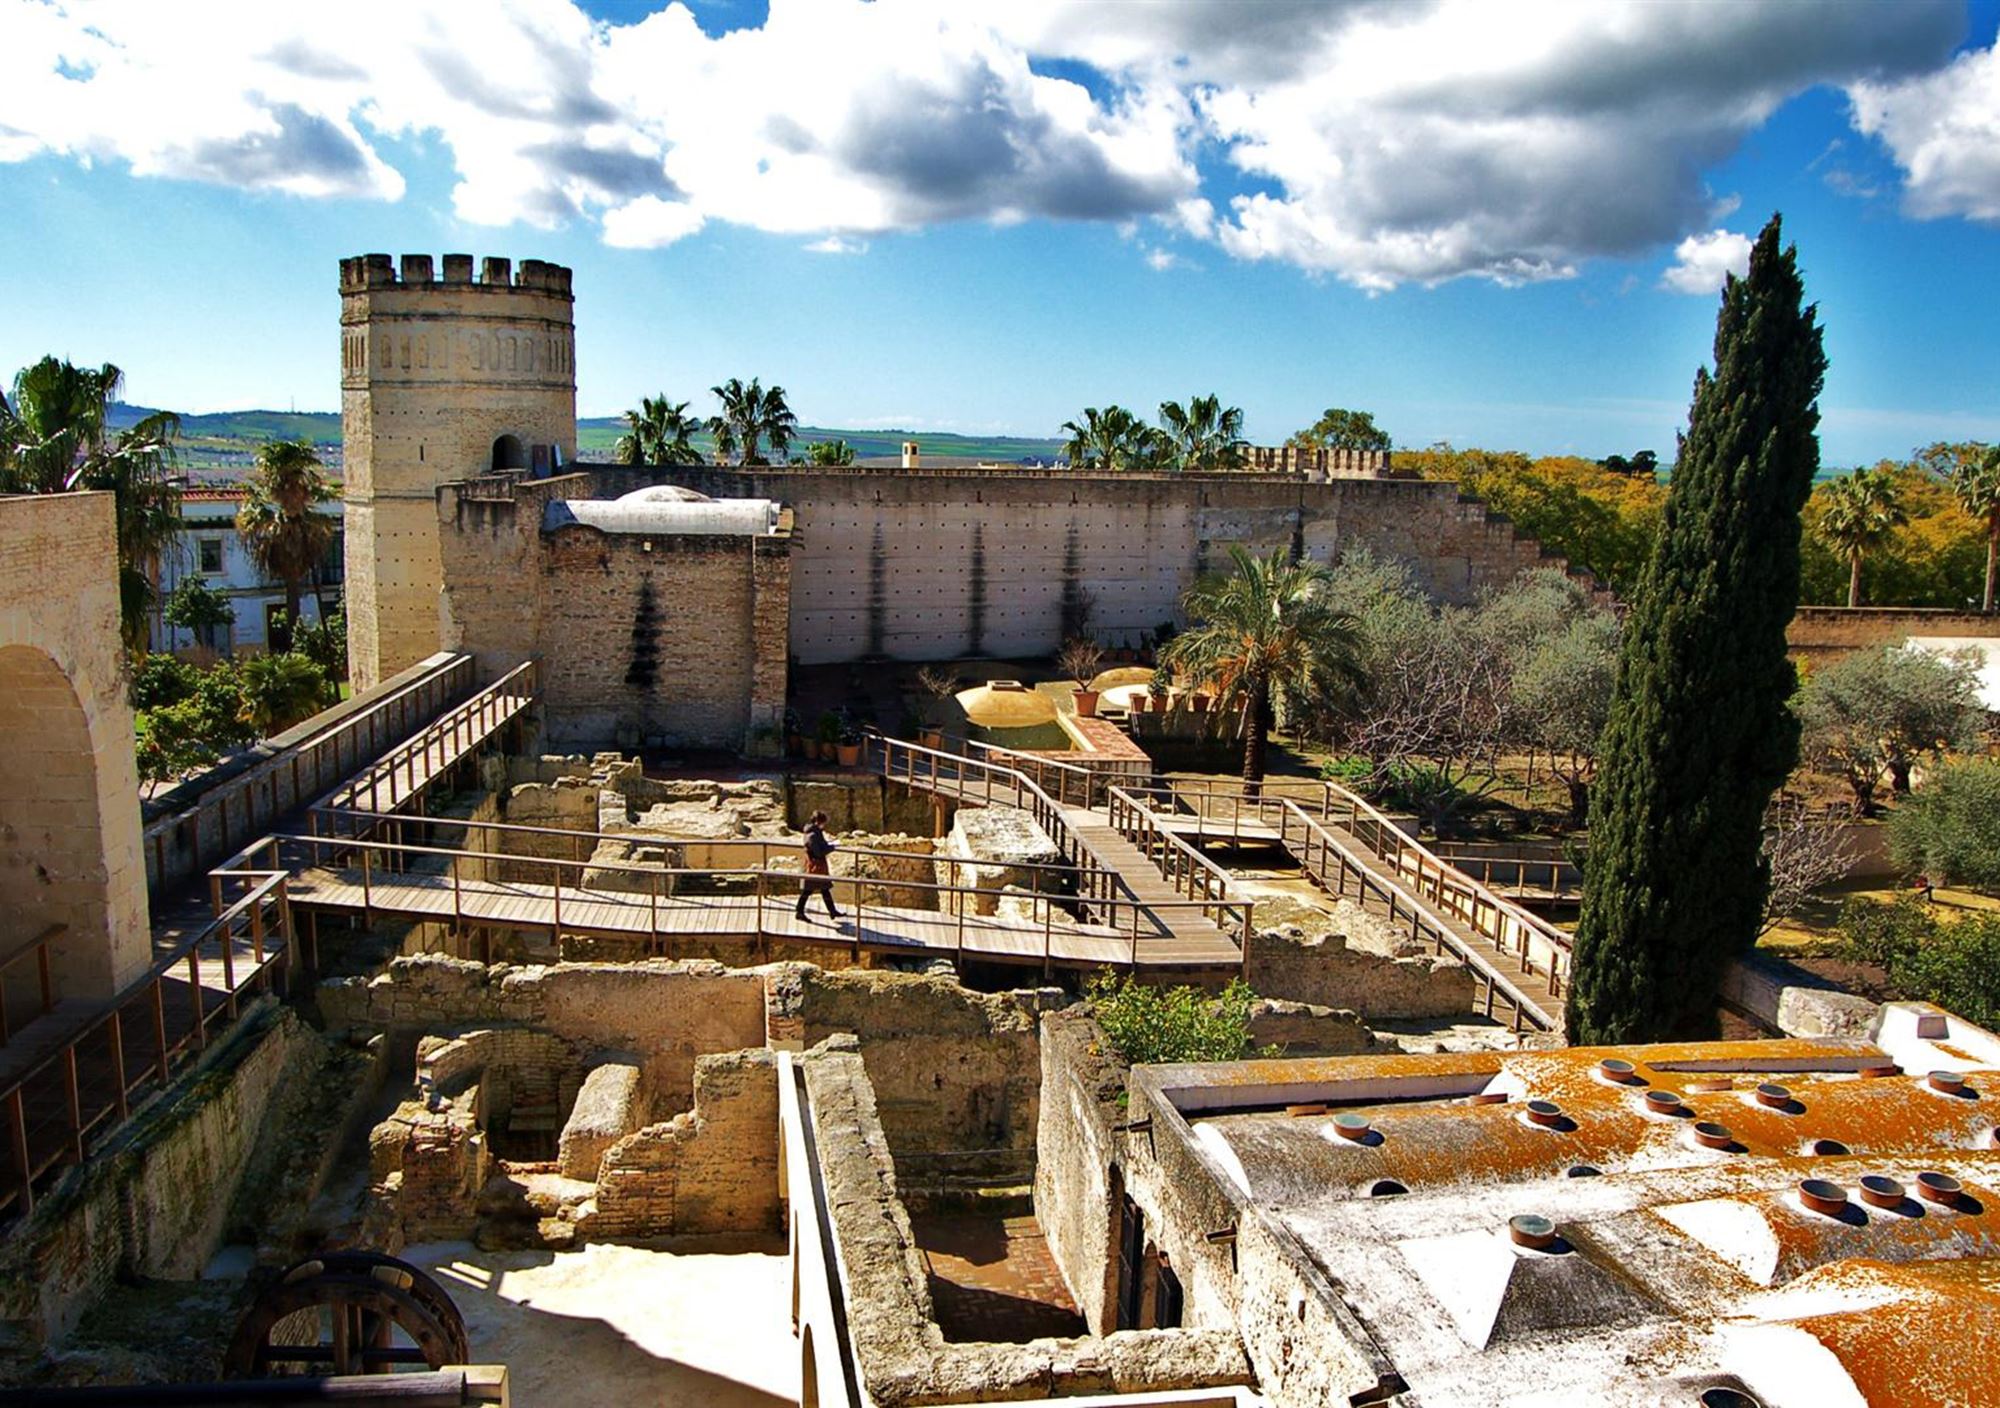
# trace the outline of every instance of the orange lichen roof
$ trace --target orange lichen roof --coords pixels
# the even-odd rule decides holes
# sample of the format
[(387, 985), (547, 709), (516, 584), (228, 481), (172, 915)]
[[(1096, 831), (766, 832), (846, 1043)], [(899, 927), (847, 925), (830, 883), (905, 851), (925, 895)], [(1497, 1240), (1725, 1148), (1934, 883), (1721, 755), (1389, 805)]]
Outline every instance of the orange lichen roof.
[(1792, 1320), (1834, 1354), (1868, 1404), (1922, 1404), (1929, 1408), (1986, 1408), (2000, 1402), (2000, 1263), (1989, 1257), (1940, 1262), (1892, 1265), (1863, 1260), (1849, 1260), (1800, 1278), (1797, 1288), (1829, 1291), (1863, 1303), (1856, 1307)]

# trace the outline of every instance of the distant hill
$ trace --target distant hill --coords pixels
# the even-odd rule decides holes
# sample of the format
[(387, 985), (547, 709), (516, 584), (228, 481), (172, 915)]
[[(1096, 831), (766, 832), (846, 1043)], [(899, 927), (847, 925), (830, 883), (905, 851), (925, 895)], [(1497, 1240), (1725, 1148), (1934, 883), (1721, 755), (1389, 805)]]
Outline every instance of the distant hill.
[[(270, 439), (304, 437), (317, 446), (328, 468), (337, 474), (341, 467), (341, 418), (338, 412), (297, 412), (246, 410), (182, 416), (183, 460), (197, 481), (223, 482), (246, 474), (259, 445)], [(814, 441), (845, 440), (859, 457), (898, 455), (904, 440), (917, 440), (927, 456), (969, 457), (1004, 463), (1054, 458), (1061, 447), (1058, 440), (1015, 437), (973, 436), (941, 431), (920, 432), (892, 429), (856, 430), (825, 427), (800, 427), (794, 442), (794, 453), (803, 454), (804, 446)], [(623, 428), (623, 417), (595, 417), (578, 420), (578, 454), (582, 459), (608, 459)], [(126, 428), (155, 409), (119, 402), (110, 407), (111, 427)], [(712, 457), (713, 445), (704, 434), (694, 439), (704, 457)]]

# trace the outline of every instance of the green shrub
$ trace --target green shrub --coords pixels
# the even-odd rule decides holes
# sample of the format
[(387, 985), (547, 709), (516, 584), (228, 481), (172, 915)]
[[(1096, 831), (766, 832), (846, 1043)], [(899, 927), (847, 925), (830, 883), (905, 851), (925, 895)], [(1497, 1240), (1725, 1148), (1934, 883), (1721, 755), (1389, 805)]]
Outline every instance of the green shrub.
[(1889, 820), (1888, 843), (1894, 861), (1909, 871), (1925, 873), (1934, 884), (1960, 885), (1987, 892), (2000, 892), (2000, 761), (1971, 759), (1949, 763), (1937, 770), (1920, 790), (1908, 797)]
[(161, 708), (182, 702), (193, 695), (198, 685), (200, 673), (194, 666), (167, 653), (149, 653), (142, 658), (133, 675), (131, 699), (134, 708), (141, 711)]
[(1919, 900), (1908, 896), (1890, 905), (1854, 900), (1844, 909), (1840, 921), (1844, 958), (1883, 965), (1891, 988), (1906, 997), (1931, 1002), (1989, 1029), (2000, 1023), (2000, 915), (1979, 913), (1949, 921), (1941, 920)]
[(1356, 755), (1332, 756), (1321, 765), (1320, 774), (1322, 780), (1338, 783), (1352, 790), (1364, 790), (1372, 781), (1374, 770), (1369, 758)]
[(1117, 1052), (1131, 1064), (1234, 1061), (1250, 1054), (1249, 1014), (1257, 995), (1241, 980), (1232, 980), (1219, 996), (1188, 987), (1159, 988), (1135, 982), (1132, 978), (1106, 973), (1092, 980), (1087, 991), (1096, 1019)]

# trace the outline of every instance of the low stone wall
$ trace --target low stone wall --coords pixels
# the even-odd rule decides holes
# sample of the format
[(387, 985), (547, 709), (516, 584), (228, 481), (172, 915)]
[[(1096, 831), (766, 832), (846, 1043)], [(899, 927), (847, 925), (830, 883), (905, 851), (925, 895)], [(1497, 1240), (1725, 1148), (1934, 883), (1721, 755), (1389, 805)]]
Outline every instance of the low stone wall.
[(1042, 1084), (1036, 1143), (1034, 1210), (1052, 1256), (1093, 1334), (1105, 1335), (1116, 1328), (1118, 1194), (1119, 1125), (1126, 1119), (1122, 1107), (1128, 1071), (1086, 1010), (1074, 1008), (1044, 1015), (1041, 1026)]
[(595, 1049), (626, 1049), (634, 1053), (663, 1109), (690, 1090), (695, 1060), (701, 1054), (763, 1045), (765, 1039), (764, 978), (758, 972), (727, 969), (715, 963), (649, 961), (625, 965), (569, 964), (519, 967), (428, 955), (397, 959), (378, 977), (329, 980), (319, 990), (321, 1012), (330, 1026), (367, 1026), (406, 1031), (448, 1031), (489, 1024), (535, 1027)]
[(258, 1152), (259, 1138), (282, 1127), (285, 1104), (305, 1090), (327, 1055), (326, 1044), (287, 1009), (268, 1003), (244, 1015), (200, 1061), (182, 1074), (86, 1164), (66, 1175), (0, 1247), (0, 1324), (34, 1345), (57, 1344), (116, 1280), (195, 1280), (213, 1255), (226, 1229), (234, 1196)]
[[(635, 1064), (609, 1060), (591, 1070), (585, 1077), (558, 1138), (558, 1170), (566, 1177), (585, 1181), (596, 1180), (603, 1155), (615, 1142), (646, 1124), (640, 1070)], [(700, 1082), (700, 1061), (696, 1071), (697, 1090)]]
[(847, 1323), (863, 1388), (880, 1408), (1218, 1387), (1252, 1382), (1248, 1364), (1232, 1329), (1125, 1332), (1089, 1339), (1039, 1339), (1026, 1344), (947, 1343), (933, 1317), (924, 1262), (897, 1190), (893, 1161), (863, 1061), (848, 1047), (832, 1044), (802, 1057), (824, 1198), (832, 1217), (846, 1294)]
[(1309, 907), (1294, 904), (1285, 909), (1260, 901), (1257, 916), (1260, 926), (1251, 939), (1248, 982), (1260, 995), (1358, 1012), (1364, 1020), (1421, 1019), (1462, 1015), (1473, 1009), (1475, 982), (1471, 971), (1454, 959), (1429, 955), (1399, 956), (1402, 942), (1375, 918), (1343, 901), (1329, 917), (1309, 910), (1309, 922), (1263, 927), (1272, 913), (1298, 914)]
[(1056, 989), (987, 994), (963, 988), (953, 977), (887, 972), (829, 972), (801, 965), (771, 971), (773, 1038), (782, 1025), (792, 1040), (809, 1047), (839, 1033), (858, 1036), (886, 1131), (898, 1155), (976, 1150), (1028, 1150), (1034, 1146), (1041, 1081), (1038, 1018), (1069, 1000)]
[(693, 1108), (667, 1123), (651, 1125), (620, 1138), (605, 1151), (595, 1176), (599, 1186), (594, 1204), (586, 1204), (577, 1218), (578, 1235), (591, 1240), (774, 1230), (779, 1226), (777, 1057), (764, 1049), (705, 1055), (695, 1063)]

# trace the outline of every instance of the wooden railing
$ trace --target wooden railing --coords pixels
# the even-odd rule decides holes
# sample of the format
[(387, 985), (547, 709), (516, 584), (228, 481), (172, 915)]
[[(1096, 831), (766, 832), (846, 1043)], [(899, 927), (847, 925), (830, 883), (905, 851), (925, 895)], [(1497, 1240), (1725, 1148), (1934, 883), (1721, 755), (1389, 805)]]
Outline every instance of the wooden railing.
[[(33, 1208), (39, 1182), (58, 1168), (82, 1162), (94, 1138), (124, 1123), (142, 1092), (165, 1085), (180, 1065), (206, 1048), (216, 1031), (238, 1017), (243, 993), (283, 990), (288, 983), (294, 949), (284, 873), (236, 873), (244, 892), (222, 906), (210, 923), (158, 962), (104, 1011), (24, 1073), (0, 1087), (0, 1104), (7, 1126), (6, 1160), (0, 1164), (0, 1207), (23, 1215)], [(220, 966), (222, 985), (213, 1002), (202, 980), (204, 961)]]
[[(361, 885), (363, 916), (378, 908), (377, 895), (389, 896), (400, 877), (415, 871), (450, 883), (451, 912), (434, 916), (455, 926), (526, 927), (632, 935), (634, 928), (599, 929), (575, 913), (578, 904), (613, 903), (629, 911), (645, 907), (645, 926), (635, 931), (652, 945), (702, 930), (675, 922), (675, 908), (712, 907), (718, 888), (757, 899), (747, 938), (798, 938), (789, 928), (775, 933), (764, 922), (764, 900), (794, 897), (803, 869), (803, 844), (790, 839), (677, 838), (646, 833), (602, 833), (479, 821), (381, 816), (382, 831), (443, 826), (485, 831), (569, 838), (571, 856), (528, 855), (464, 845), (442, 846), (387, 840), (378, 835), (291, 835), (268, 838), (272, 856), (287, 850), (313, 868), (349, 871)], [(966, 940), (967, 928), (1005, 926), (978, 911), (997, 891), (961, 881), (930, 881), (882, 876), (836, 876), (831, 883), (852, 907), (853, 929), (842, 938), (860, 955), (869, 911), (868, 889), (935, 896), (937, 919), (955, 928), (954, 957), (981, 950)], [(1172, 935), (1157, 911), (1214, 909), (1211, 901), (1161, 905), (1123, 896), (1092, 900), (1097, 936), (1123, 939), (1128, 963), (1137, 966), (1140, 940)], [(1027, 870), (1049, 882), (1018, 898), (1030, 907), (1025, 927), (1040, 925), (1044, 971), (1054, 964), (1054, 940), (1071, 929), (1080, 898), (1066, 891), (1073, 867), (1009, 863), (1009, 870)], [(469, 885), (475, 897), (490, 877), (466, 871), (491, 869), (513, 878), (493, 883), (540, 887), (549, 904), (546, 920), (484, 917), (465, 908)], [(705, 846), (746, 854), (742, 865), (672, 866), (599, 859), (594, 856), (600, 841), (647, 847)], [(637, 877), (627, 888), (592, 888), (584, 883), (586, 873)], [(957, 876), (961, 867), (978, 867), (981, 862), (933, 854), (923, 858)], [(844, 854), (910, 860), (909, 852), (841, 848)], [(351, 827), (366, 816), (337, 810), (328, 815)], [(1233, 917), (1247, 925), (1248, 904), (1238, 904)], [(915, 909), (876, 901), (873, 909)], [(703, 889), (689, 892), (682, 882), (698, 882)], [(800, 861), (780, 868), (773, 861)], [(312, 905), (310, 893), (296, 902)], [(379, 907), (393, 912), (387, 897)]]
[(53, 923), (0, 960), (0, 1047), (7, 1045), (11, 1038), (12, 1024), (8, 993), (12, 971), (32, 957), (35, 961), (39, 1004), (37, 1016), (49, 1014), (55, 1006), (50, 953), (51, 946), (67, 932), (66, 926)]
[(967, 739), (968, 756), (1025, 775), (1062, 805), (1089, 808), (1101, 805), (1105, 779), (1101, 774), (1073, 763), (979, 741)]
[(1107, 807), (1111, 827), (1139, 850), (1180, 896), (1200, 901), (1207, 907), (1203, 912), (1220, 926), (1234, 921), (1241, 910), (1246, 927), (1241, 942), (1246, 951), (1248, 946), (1248, 905), (1237, 898), (1230, 874), (1174, 832), (1161, 826), (1158, 814), (1125, 788), (1113, 787), (1108, 790)]
[[(1569, 936), (1515, 903), (1494, 893), (1413, 839), (1371, 804), (1333, 783), (1285, 779), (1282, 784), (1293, 795), (1275, 796), (1269, 784), (1253, 796), (1236, 784), (1209, 782), (1124, 790), (1134, 806), (1174, 818), (1193, 818), (1195, 843), (1269, 840), (1271, 832), (1317, 882), (1342, 895), (1353, 885), (1388, 906), (1392, 924), (1410, 923), (1412, 936), (1465, 961), (1486, 984), (1485, 1006), (1504, 1001), (1513, 1009), (1513, 1022), (1534, 1021), (1524, 981), (1556, 998), (1567, 988)], [(1495, 971), (1492, 961), (1457, 937), (1458, 925), (1475, 934), (1518, 969), (1513, 973)]]
[(451, 763), (472, 751), (525, 711), (538, 691), (538, 676), (536, 664), (529, 660), (453, 708), (418, 733), (388, 751), (381, 759), (338, 787), (321, 805), (380, 813), (396, 811), (434, 779), (432, 750), (441, 750), (440, 759)]
[(310, 721), (268, 742), (274, 754), (199, 796), (190, 807), (147, 823), (143, 832), (149, 887), (156, 900), (171, 884), (198, 876), (201, 870), (262, 833), (279, 817), (317, 797), (407, 733), (413, 718), (427, 719), (471, 688), (475, 676), (472, 655), (446, 656), (401, 687), (315, 732)]
[(929, 790), (979, 805), (1011, 805), (1028, 812), (1078, 873), (1078, 892), (1093, 903), (1108, 903), (1120, 894), (1122, 887), (1116, 869), (1107, 865), (1072, 831), (1061, 804), (1038, 783), (1018, 769), (870, 732), (866, 742), (884, 777), (916, 789)]

